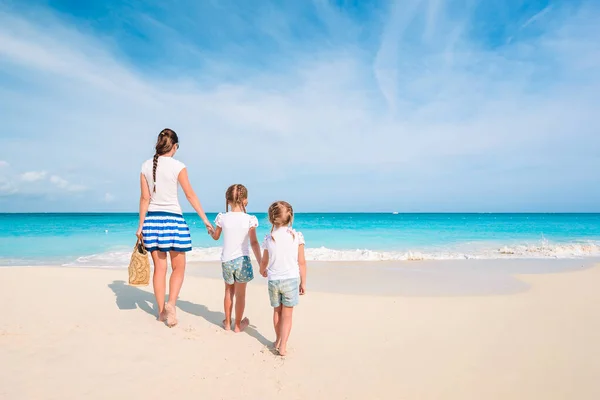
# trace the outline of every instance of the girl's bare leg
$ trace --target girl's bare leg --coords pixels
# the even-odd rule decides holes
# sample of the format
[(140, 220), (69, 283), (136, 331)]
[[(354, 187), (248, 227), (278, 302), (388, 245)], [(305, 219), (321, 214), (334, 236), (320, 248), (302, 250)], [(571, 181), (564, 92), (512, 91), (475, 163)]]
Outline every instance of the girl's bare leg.
[(249, 325), (249, 321), (247, 318), (243, 318), (243, 315), (245, 308), (246, 289), (247, 283), (237, 283), (237, 281), (234, 285), (235, 291), (235, 325), (234, 332), (238, 333), (242, 331)]
[(274, 308), (273, 317), (273, 322), (276, 335), (276, 339), (274, 343), (274, 347), (278, 350), (280, 346), (281, 339), (280, 336), (280, 322), (281, 318), (282, 304), (278, 307)]
[(235, 290), (235, 285), (229, 285), (225, 283), (224, 307), (225, 318), (223, 322), (223, 326), (225, 330), (231, 330), (231, 321), (233, 305)]
[(292, 325), (292, 321), (293, 307), (282, 306), (280, 321), (279, 320), (280, 336), (279, 334), (280, 339), (279, 354), (283, 356), (287, 355), (287, 342), (291, 331)]
[(165, 292), (166, 290), (167, 257), (166, 253), (156, 250), (151, 253), (154, 267), (153, 280), (153, 287), (158, 309), (158, 319), (163, 322), (164, 319)]

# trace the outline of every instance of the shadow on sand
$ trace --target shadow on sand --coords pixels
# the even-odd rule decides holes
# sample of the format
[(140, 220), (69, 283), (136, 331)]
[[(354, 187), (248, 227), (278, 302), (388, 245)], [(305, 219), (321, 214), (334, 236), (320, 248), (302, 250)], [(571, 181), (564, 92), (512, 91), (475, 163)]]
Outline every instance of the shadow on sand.
[[(136, 287), (128, 285), (125, 281), (117, 280), (108, 285), (115, 295), (117, 307), (121, 310), (132, 310), (138, 308), (142, 310), (156, 318), (158, 315), (158, 311), (155, 298), (152, 293), (147, 292)], [(177, 307), (186, 313), (201, 317), (210, 323), (222, 329), (222, 323), (225, 317), (223, 312), (212, 311), (204, 305), (198, 304), (183, 300), (177, 300)], [(255, 326), (251, 325), (244, 330), (244, 332), (255, 339), (264, 346), (271, 347), (273, 343), (259, 333)]]

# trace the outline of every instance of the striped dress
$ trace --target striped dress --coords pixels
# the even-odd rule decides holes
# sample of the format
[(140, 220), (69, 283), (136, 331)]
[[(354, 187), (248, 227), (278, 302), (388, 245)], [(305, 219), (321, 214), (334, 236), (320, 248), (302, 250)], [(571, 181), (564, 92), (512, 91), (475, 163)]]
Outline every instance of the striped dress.
[(182, 215), (168, 212), (148, 212), (143, 224), (142, 232), (144, 245), (149, 252), (157, 250), (165, 252), (173, 251), (182, 252), (186, 252), (192, 250), (192, 243), (189, 228)]

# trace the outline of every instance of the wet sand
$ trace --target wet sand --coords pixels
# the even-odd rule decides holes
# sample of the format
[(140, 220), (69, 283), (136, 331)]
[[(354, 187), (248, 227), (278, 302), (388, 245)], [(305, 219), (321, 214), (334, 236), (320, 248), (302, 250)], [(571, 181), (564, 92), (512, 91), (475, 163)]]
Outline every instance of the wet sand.
[[(529, 260), (468, 260), (446, 261), (401, 261), (379, 262), (310, 262), (310, 283), (312, 291), (356, 295), (397, 296), (481, 296), (518, 293), (529, 289), (529, 284), (515, 276), (519, 274), (545, 274), (577, 271), (593, 267), (600, 259), (537, 259)], [(220, 263), (214, 262), (190, 263), (188, 270), (189, 275), (221, 280), (221, 270)], [(266, 280), (258, 275), (253, 284), (266, 284)]]

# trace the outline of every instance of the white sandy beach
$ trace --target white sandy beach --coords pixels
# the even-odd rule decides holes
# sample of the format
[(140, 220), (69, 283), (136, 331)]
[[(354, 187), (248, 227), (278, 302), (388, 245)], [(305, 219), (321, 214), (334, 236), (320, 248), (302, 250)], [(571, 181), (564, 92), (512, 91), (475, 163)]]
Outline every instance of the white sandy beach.
[[(488, 294), (477, 293), (452, 296), (442, 293), (400, 295), (387, 291), (386, 295), (327, 293), (325, 283), (351, 271), (313, 273), (315, 291), (311, 291), (310, 270), (308, 292), (295, 312), (289, 355), (285, 360), (272, 354), (267, 346), (272, 339), (271, 313), (265, 286), (257, 281), (248, 286), (247, 314), (253, 327), (240, 334), (225, 332), (219, 326), (222, 319), (222, 281), (198, 275), (191, 266), (179, 301), (179, 325), (171, 330), (155, 320), (151, 287), (140, 289), (126, 286), (127, 271), (65, 268), (0, 268), (0, 299), (3, 311), (0, 326), (0, 398), (5, 399), (253, 399), (572, 399), (600, 399), (600, 314), (599, 267), (556, 273), (513, 276), (514, 282)], [(356, 279), (374, 273), (362, 270)]]

